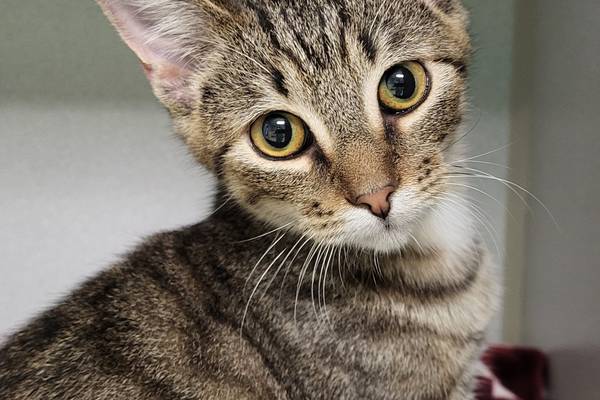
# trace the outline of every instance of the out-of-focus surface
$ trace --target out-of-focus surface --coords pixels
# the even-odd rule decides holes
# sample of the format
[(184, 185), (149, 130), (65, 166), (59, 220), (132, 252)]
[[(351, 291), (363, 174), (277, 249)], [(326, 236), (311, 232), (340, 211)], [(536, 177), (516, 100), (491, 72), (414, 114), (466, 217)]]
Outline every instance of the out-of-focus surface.
[(118, 108), (100, 104), (90, 105), (0, 106), (1, 135), (0, 140), (0, 283), (0, 336), (24, 322), (37, 312), (65, 294), (79, 282), (115, 261), (119, 255), (130, 249), (146, 235), (166, 229), (171, 229), (200, 219), (210, 205), (211, 179), (188, 160), (182, 146), (168, 135), (169, 125), (161, 108), (150, 104)]
[(600, 3), (596, 0), (581, 0), (569, 2), (558, 0), (535, 0), (524, 6), (520, 23), (531, 33), (517, 44), (520, 52), (527, 52), (519, 61), (528, 60), (521, 70), (528, 79), (522, 81), (524, 101), (528, 103), (529, 151), (529, 189), (545, 202), (558, 221), (560, 229), (556, 228), (550, 218), (537, 215), (528, 220), (526, 236), (527, 246), (524, 279), (523, 339), (527, 344), (539, 346), (549, 354), (551, 363), (552, 399), (595, 400), (599, 398), (600, 358), (600, 63)]
[(32, 316), (69, 292), (80, 282), (108, 266), (148, 235), (199, 221), (211, 207), (212, 177), (190, 159), (184, 147), (172, 132), (167, 114), (155, 100), (136, 60), (113, 31), (95, 3), (90, 0), (2, 0), (0, 4), (0, 255), (0, 338), (22, 325)]
[(89, 103), (102, 101), (112, 103), (117, 99), (127, 102), (151, 100), (151, 94), (143, 74), (139, 72), (135, 59), (113, 31), (93, 0), (1, 0), (0, 5), (0, 100), (0, 104), (24, 101), (28, 103), (37, 102), (44, 104), (67, 103)]

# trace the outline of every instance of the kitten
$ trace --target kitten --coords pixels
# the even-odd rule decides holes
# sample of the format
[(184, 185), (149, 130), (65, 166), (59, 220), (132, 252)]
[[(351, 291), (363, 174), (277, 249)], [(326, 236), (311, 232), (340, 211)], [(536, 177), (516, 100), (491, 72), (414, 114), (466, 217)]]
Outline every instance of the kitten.
[(456, 144), (465, 105), (466, 67), (470, 52), (466, 12), (458, 0), (97, 0), (107, 16), (140, 59), (155, 92), (171, 114), (177, 131), (197, 160), (218, 176), (219, 193), (213, 215), (197, 225), (151, 237), (119, 263), (90, 281), (11, 338), (0, 352), (0, 399), (404, 399), (472, 399), (473, 371), (498, 295), (492, 265), (473, 224), (467, 203), (456, 181), (460, 152)]

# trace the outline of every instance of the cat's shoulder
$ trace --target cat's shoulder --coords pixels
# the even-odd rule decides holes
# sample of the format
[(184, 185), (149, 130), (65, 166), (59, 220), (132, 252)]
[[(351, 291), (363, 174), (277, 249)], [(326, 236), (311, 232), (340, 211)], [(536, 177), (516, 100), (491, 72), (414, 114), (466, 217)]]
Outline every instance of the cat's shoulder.
[[(121, 383), (130, 378), (135, 381), (136, 369), (151, 369), (152, 365), (146, 361), (152, 355), (167, 360), (183, 356), (176, 353), (181, 350), (173, 344), (185, 342), (200, 331), (215, 332), (214, 316), (207, 313), (206, 305), (212, 303), (215, 257), (220, 257), (214, 245), (222, 233), (211, 223), (205, 222), (176, 230), (154, 234), (146, 238), (118, 261), (84, 282), (69, 294), (35, 318), (0, 346), (0, 398), (35, 399), (54, 393), (65, 393), (67, 399), (72, 393), (63, 390), (92, 391), (96, 386), (106, 390), (120, 387), (111, 398), (141, 398), (130, 392), (135, 385)], [(41, 397), (27, 397), (27, 388), (37, 388)], [(114, 373), (121, 374), (121, 379), (112, 379)], [(108, 371), (112, 375), (106, 376), (103, 371)]]

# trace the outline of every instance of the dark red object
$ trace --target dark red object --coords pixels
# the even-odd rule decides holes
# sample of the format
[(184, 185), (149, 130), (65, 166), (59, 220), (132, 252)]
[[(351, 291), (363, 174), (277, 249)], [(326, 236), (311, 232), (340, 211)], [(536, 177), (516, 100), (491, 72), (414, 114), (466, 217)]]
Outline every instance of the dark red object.
[(548, 364), (546, 356), (538, 350), (526, 348), (512, 347), (493, 347), (484, 354), (482, 360), (495, 377), (482, 377), (478, 379), (479, 385), (476, 394), (478, 400), (509, 400), (510, 396), (496, 397), (494, 387), (500, 384), (514, 394), (518, 400), (543, 400), (548, 382)]

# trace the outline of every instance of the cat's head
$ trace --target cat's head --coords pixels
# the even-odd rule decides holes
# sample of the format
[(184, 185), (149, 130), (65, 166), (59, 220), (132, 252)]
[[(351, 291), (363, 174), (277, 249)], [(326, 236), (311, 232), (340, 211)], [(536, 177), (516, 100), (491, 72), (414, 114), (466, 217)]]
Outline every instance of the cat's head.
[(465, 68), (470, 52), (466, 13), (458, 1), (452, 0), (121, 0), (98, 0), (108, 17), (141, 60), (155, 92), (171, 113), (177, 130), (196, 158), (215, 173), (233, 200), (261, 221), (318, 239), (391, 253), (410, 245), (435, 247), (440, 235), (465, 224), (458, 203), (452, 201), (453, 189), (445, 179), (456, 156), (455, 142), (465, 103)]

